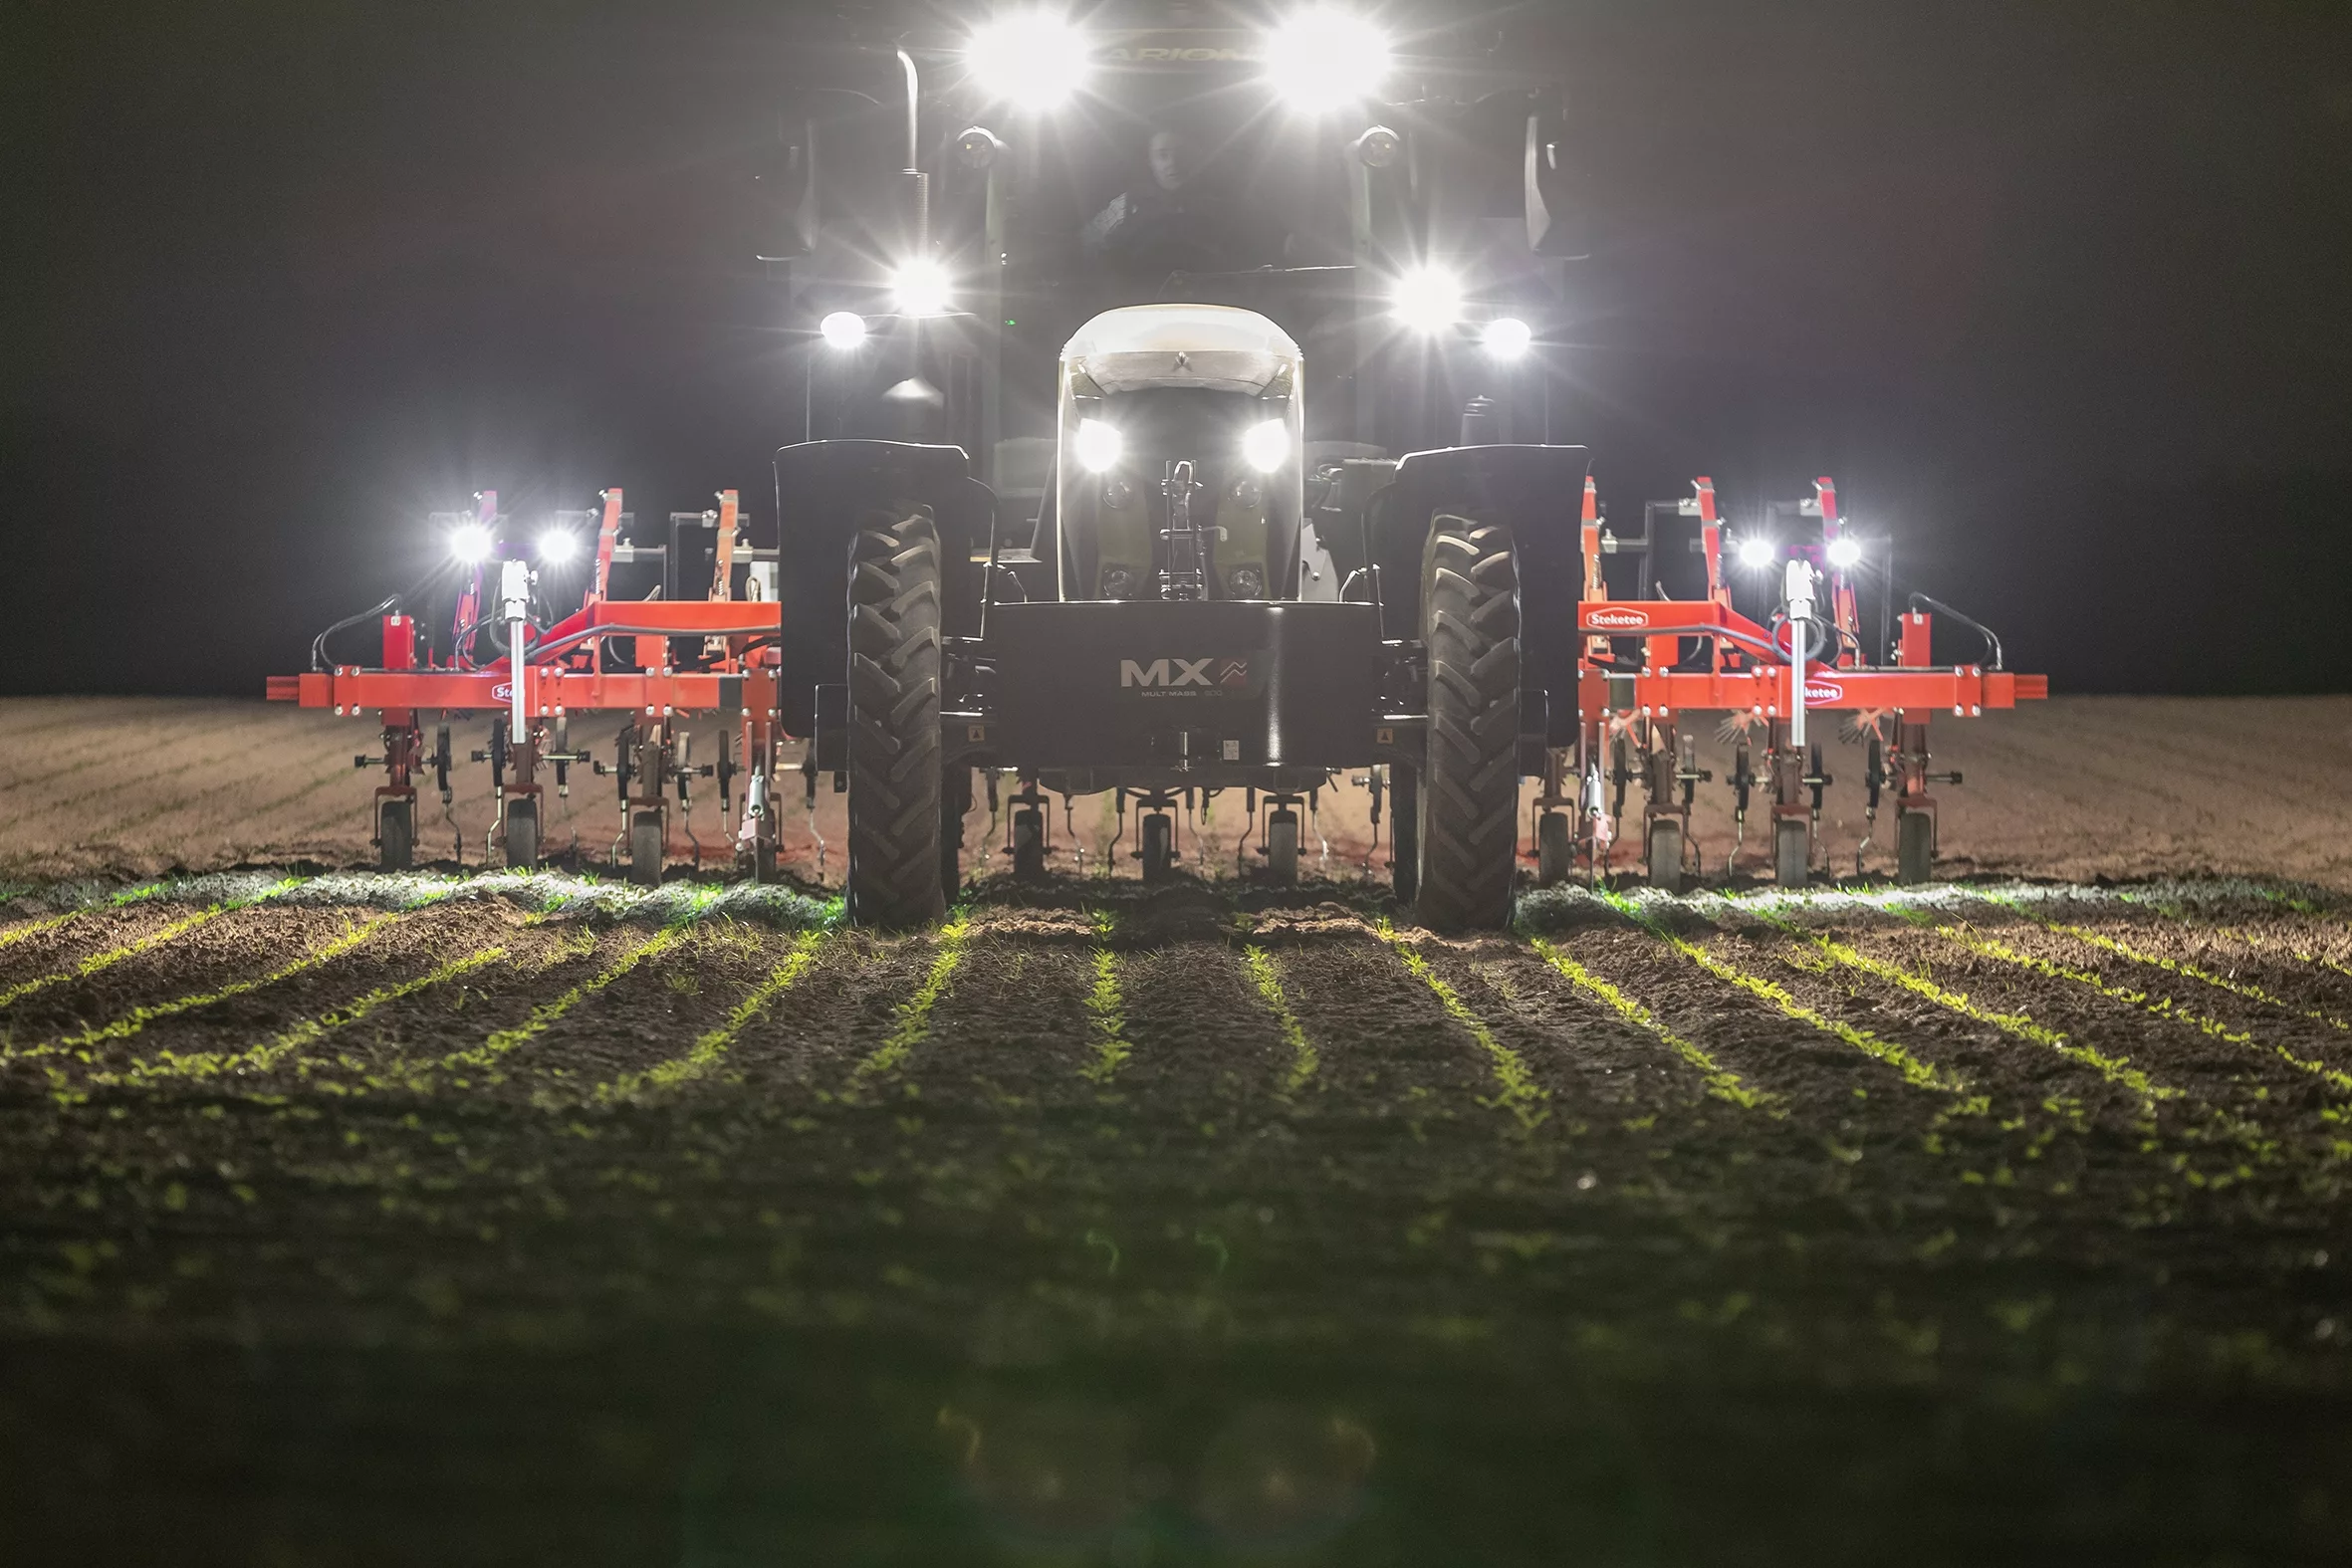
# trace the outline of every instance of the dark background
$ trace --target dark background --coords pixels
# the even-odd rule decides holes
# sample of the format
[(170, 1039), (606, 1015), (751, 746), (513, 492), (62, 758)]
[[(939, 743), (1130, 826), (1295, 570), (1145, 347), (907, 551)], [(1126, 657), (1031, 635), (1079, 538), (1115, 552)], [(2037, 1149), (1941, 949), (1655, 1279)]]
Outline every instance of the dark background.
[[(1560, 437), (1588, 441), (1619, 517), (1709, 471), (1737, 508), (1834, 473), (1849, 511), (1899, 537), (1903, 576), (2002, 628), (2015, 666), (2048, 670), (2059, 690), (2268, 692), (2352, 689), (2352, 649), (2337, 631), (2352, 598), (2352, 5), (1876, 4), (1611, 4), (1553, 8), (1590, 134), (1598, 249), (1578, 275)], [(797, 14), (790, 5), (16, 5), (1, 45), (0, 476), (8, 592), (0, 689), (258, 693), (264, 674), (301, 668), (312, 629), (410, 579), (434, 548), (421, 516), (494, 486), (513, 508), (579, 506), (616, 482), (640, 513), (697, 507), (731, 484), (765, 517), (769, 451), (799, 431), (798, 324), (729, 221), (742, 149), (760, 133)]]

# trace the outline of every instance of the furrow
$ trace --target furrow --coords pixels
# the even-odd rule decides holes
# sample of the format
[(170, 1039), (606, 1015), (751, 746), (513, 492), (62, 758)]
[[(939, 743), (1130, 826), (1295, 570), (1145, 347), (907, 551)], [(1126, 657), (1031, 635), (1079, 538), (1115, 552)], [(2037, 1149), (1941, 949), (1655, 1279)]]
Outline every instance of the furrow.
[(1779, 1095), (1753, 1088), (1715, 1060), (1710, 1053), (1667, 1027), (1650, 1010), (1603, 978), (1590, 972), (1554, 944), (1536, 937), (1531, 945), (1550, 967), (1579, 990), (1601, 1002), (1621, 1018), (1657, 1038), (1700, 1073), (1710, 1095), (1745, 1109), (1763, 1111), (1776, 1118), (1788, 1114)]
[(1480, 1101), (1484, 1107), (1506, 1111), (1515, 1120), (1519, 1136), (1529, 1136), (1550, 1116), (1543, 1104), (1549, 1093), (1537, 1084), (1523, 1058), (1497, 1037), (1491, 1026), (1463, 1002), (1451, 985), (1438, 975), (1428, 961), (1383, 919), (1372, 929), (1394, 951), (1410, 973), (1430, 990), (1450, 1016), (1470, 1033), (1489, 1058), (1498, 1092)]
[(2158, 1017), (2182, 1021), (2212, 1037), (2258, 1052), (2272, 1053), (2287, 1063), (2326, 1082), (2340, 1093), (2352, 1097), (2352, 1073), (2297, 1055), (2282, 1045), (2266, 1044), (2245, 1031), (2233, 1028), (2221, 1019), (2183, 1008), (2170, 998), (2160, 998), (2106, 981), (2095, 973), (2077, 970), (2024, 952), (1965, 927), (1939, 925), (1932, 927), (1936, 935), (1977, 954), (2050, 978), (2082, 986), (2102, 996), (2132, 1006)]
[(308, 877), (288, 877), (249, 897), (221, 902), (170, 923), (137, 939), (84, 958), (72, 967), (33, 978), (0, 990), (0, 1008), (31, 995), (63, 982), (84, 979), (150, 950), (235, 911), (267, 901), (306, 882)]
[(937, 932), (937, 952), (924, 981), (913, 996), (899, 1006), (894, 1026), (883, 1042), (852, 1068), (841, 1096), (850, 1100), (897, 1074), (918, 1046), (930, 1037), (932, 1012), (949, 988), (967, 950), (971, 932), (970, 916), (960, 915)]
[[(721, 1064), (737, 1037), (801, 980), (818, 957), (826, 934), (812, 932), (797, 939), (782, 962), (738, 1003), (722, 1024), (700, 1035), (686, 1052), (639, 1072), (624, 1073), (591, 1089), (590, 1098), (606, 1104), (636, 1100), (710, 1075)], [(534, 1100), (551, 1109), (559, 1102), (543, 1094)]]
[(2352, 1031), (2352, 1024), (2321, 1009), (2306, 1008), (2251, 983), (2239, 981), (2194, 965), (2151, 953), (2087, 927), (2051, 920), (2035, 915), (2010, 899), (1990, 895), (1992, 901), (2024, 914), (2036, 924), (2132, 962), (2153, 967), (2256, 1003), (2285, 1010), (2342, 1031)]
[(431, 1063), (395, 1065), (388, 1075), (412, 1088), (429, 1088), (431, 1073), (494, 1068), (504, 1057), (540, 1036), (582, 1003), (685, 938), (687, 928), (673, 923), (630, 948), (600, 972), (535, 1008), (525, 1023), (492, 1033), (479, 1045), (448, 1054)]
[(1293, 1057), (1282, 1075), (1281, 1094), (1294, 1098), (1315, 1080), (1320, 1056), (1286, 998), (1279, 964), (1263, 947), (1253, 944), (1246, 949), (1246, 961), (1258, 994), (1276, 1020)]
[(88, 1062), (90, 1046), (132, 1037), (154, 1021), (265, 989), (323, 965), (358, 946), (400, 917), (385, 912), (365, 917), (352, 923), (344, 933), (272, 973), (236, 981), (213, 989), (138, 1008), (119, 1018), (20, 1051), (0, 1050), (0, 1062), (73, 1053)]
[[(1926, 977), (1872, 957), (1834, 939), (1803, 930), (1766, 911), (1758, 910), (1758, 917), (1794, 937), (1802, 939), (1839, 964), (1895, 985), (1907, 992), (2014, 1038), (2046, 1049), (2089, 1070), (2138, 1099), (2145, 1152), (2157, 1151), (2157, 1109), (2161, 1102), (2180, 1101), (2212, 1137), (2237, 1145), (2258, 1164), (2275, 1164), (2281, 1155), (2277, 1141), (2254, 1124), (2169, 1086), (2158, 1084), (2130, 1060), (2083, 1045), (2023, 1014), (1994, 1010)], [(2193, 1185), (2222, 1186), (2253, 1175), (2242, 1163), (2229, 1176), (2213, 1177), (2188, 1169), (2184, 1156), (2173, 1163)]]

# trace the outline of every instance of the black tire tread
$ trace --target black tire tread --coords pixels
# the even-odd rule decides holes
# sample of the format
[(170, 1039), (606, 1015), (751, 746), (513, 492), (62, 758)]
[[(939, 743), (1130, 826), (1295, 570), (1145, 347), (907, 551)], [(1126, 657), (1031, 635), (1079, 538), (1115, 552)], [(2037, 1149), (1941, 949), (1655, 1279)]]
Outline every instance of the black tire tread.
[(892, 522), (876, 513), (852, 543), (849, 570), (848, 685), (848, 918), (857, 924), (902, 930), (935, 922), (946, 912), (940, 841), (942, 779), (939, 733), (942, 605), (940, 550), (935, 522), (926, 511), (914, 510)]
[(1420, 782), (1419, 885), (1416, 909), (1422, 921), (1436, 930), (1496, 929), (1511, 921), (1517, 856), (1519, 700), (1521, 668), (1521, 620), (1516, 556), (1509, 528), (1441, 515), (1435, 522), (1426, 560), (1424, 596), (1429, 674), (1427, 764)]

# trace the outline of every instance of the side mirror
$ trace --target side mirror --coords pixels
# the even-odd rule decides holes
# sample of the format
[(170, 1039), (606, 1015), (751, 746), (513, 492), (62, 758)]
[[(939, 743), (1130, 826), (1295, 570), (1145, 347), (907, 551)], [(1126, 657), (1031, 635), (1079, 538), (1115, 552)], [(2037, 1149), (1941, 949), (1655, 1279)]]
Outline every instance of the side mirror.
[(1539, 257), (1579, 258), (1589, 251), (1589, 237), (1573, 200), (1573, 182), (1568, 163), (1571, 148), (1563, 115), (1539, 112), (1528, 116), (1524, 156), (1524, 196), (1528, 239), (1530, 250)]
[(814, 119), (781, 122), (777, 139), (753, 173), (753, 206), (755, 211), (757, 260), (785, 261), (808, 257), (816, 248), (820, 215), (818, 165), (818, 128)]

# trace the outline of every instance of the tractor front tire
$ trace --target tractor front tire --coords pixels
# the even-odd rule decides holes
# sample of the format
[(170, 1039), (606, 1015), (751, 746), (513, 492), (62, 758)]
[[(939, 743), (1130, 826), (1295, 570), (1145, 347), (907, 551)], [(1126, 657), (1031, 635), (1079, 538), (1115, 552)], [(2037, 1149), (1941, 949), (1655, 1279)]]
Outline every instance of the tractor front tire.
[(413, 801), (409, 799), (385, 799), (379, 809), (378, 828), (379, 868), (384, 871), (406, 871), (412, 868), (414, 833)]
[(862, 925), (904, 930), (934, 922), (945, 913), (940, 837), (943, 777), (940, 758), (941, 562), (936, 525), (926, 512), (917, 511), (894, 522), (871, 520), (856, 534), (850, 558), (848, 661), (848, 861), (845, 902), (850, 921)]
[(1442, 515), (1437, 519), (1425, 554), (1423, 610), (1428, 666), (1428, 756), (1419, 801), (1420, 871), (1416, 910), (1424, 923), (1439, 931), (1502, 928), (1510, 922), (1517, 865), (1518, 750), (1521, 663), (1519, 582), (1512, 535), (1507, 527)]
[(507, 867), (513, 870), (532, 871), (540, 868), (541, 838), (537, 802), (530, 799), (509, 801), (505, 815), (505, 858)]
[(1935, 840), (1935, 817), (1927, 811), (1910, 810), (1898, 812), (1898, 882), (1903, 885), (1920, 885), (1932, 881)]

